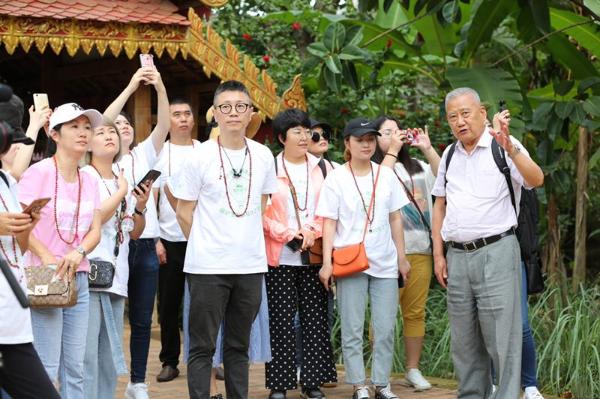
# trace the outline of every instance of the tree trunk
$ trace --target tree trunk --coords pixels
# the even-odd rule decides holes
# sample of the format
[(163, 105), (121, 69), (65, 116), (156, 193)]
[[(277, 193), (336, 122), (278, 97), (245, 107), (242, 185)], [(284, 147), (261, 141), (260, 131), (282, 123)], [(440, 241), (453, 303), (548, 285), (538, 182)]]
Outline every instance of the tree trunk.
[(581, 283), (585, 283), (586, 273), (586, 258), (587, 220), (587, 197), (588, 175), (589, 147), (588, 129), (584, 127), (579, 127), (579, 140), (578, 145), (576, 191), (576, 203), (575, 226), (575, 261), (573, 273), (572, 287), (575, 292)]
[(545, 260), (544, 264), (550, 285), (560, 286), (562, 294), (565, 295), (566, 291), (566, 273), (562, 264), (560, 229), (558, 222), (558, 218), (559, 212), (556, 198), (554, 194), (551, 194), (548, 199), (547, 213), (548, 223), (548, 234), (545, 247), (544, 256)]

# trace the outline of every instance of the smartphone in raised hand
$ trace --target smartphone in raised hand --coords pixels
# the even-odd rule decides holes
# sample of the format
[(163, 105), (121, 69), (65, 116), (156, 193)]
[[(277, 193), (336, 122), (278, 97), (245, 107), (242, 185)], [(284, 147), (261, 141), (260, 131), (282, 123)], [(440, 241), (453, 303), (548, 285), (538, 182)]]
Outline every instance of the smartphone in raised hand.
[(154, 67), (153, 55), (151, 54), (140, 54), (140, 61), (141, 67)]
[(34, 105), (35, 111), (39, 111), (45, 108), (49, 108), (49, 102), (47, 93), (34, 93), (33, 96)]

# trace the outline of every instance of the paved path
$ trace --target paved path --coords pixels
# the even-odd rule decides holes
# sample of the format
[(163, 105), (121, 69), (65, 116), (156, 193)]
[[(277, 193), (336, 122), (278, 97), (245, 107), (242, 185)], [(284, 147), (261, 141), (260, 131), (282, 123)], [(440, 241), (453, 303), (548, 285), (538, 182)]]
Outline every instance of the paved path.
[[(181, 375), (173, 381), (165, 383), (156, 383), (156, 376), (160, 370), (160, 364), (158, 357), (160, 347), (159, 330), (155, 328), (152, 334), (148, 371), (149, 390), (151, 399), (163, 399), (188, 398), (185, 365), (180, 365)], [(393, 391), (403, 399), (448, 399), (456, 397), (455, 391), (435, 387), (429, 391), (418, 393), (400, 384), (401, 378), (396, 378), (392, 383)], [(264, 365), (252, 365), (250, 373), (250, 399), (264, 399), (268, 398), (268, 392), (264, 387)], [(328, 399), (348, 399), (352, 397), (351, 387), (340, 383), (339, 387), (323, 389)], [(128, 377), (121, 377), (115, 398), (120, 399), (124, 398), (124, 390), (128, 381)], [(127, 360), (129, 365), (129, 329), (126, 324), (124, 345)], [(287, 396), (291, 399), (300, 398), (299, 391), (290, 391)], [(225, 390), (223, 382), (218, 382), (219, 391), (224, 394)], [(338, 379), (343, 380), (343, 370), (338, 373)]]

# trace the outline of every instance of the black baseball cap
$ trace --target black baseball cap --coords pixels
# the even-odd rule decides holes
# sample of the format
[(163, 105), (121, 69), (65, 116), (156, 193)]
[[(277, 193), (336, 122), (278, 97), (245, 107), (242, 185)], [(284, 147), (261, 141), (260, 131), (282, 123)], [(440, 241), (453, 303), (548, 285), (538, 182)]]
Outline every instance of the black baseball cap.
[(344, 138), (351, 136), (359, 137), (363, 136), (367, 134), (372, 134), (381, 135), (372, 123), (368, 119), (364, 118), (354, 118), (348, 122), (344, 129), (343, 134)]
[(36, 143), (30, 138), (26, 136), (21, 126), (24, 113), (24, 105), (21, 99), (17, 96), (13, 94), (9, 101), (0, 102), (0, 122), (5, 122), (12, 130), (12, 143), (22, 143), (26, 145), (32, 145)]
[(325, 122), (321, 122), (311, 118), (310, 121), (310, 128), (312, 129), (316, 127), (321, 127), (322, 129), (330, 134), (331, 134), (332, 130), (332, 126)]

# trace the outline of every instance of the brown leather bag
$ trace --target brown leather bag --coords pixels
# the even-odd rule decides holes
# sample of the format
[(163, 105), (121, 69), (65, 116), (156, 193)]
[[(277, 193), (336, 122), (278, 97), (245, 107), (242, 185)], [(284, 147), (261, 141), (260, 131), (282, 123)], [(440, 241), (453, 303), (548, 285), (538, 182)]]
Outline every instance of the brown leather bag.
[(317, 238), (314, 242), (313, 246), (309, 248), (309, 252), (310, 264), (313, 265), (321, 265), (323, 262), (322, 238)]
[(24, 268), (27, 279), (27, 288), (29, 301), (32, 308), (56, 308), (71, 307), (77, 304), (77, 286), (75, 277), (68, 282), (63, 279), (53, 280), (56, 270), (48, 266), (32, 266)]
[(381, 167), (380, 165), (377, 171), (366, 219), (362, 239), (360, 243), (350, 245), (339, 248), (333, 250), (333, 277), (344, 277), (367, 270), (369, 267), (368, 259), (366, 253), (364, 242), (369, 221), (368, 215), (370, 215), (375, 199), (375, 193)]

